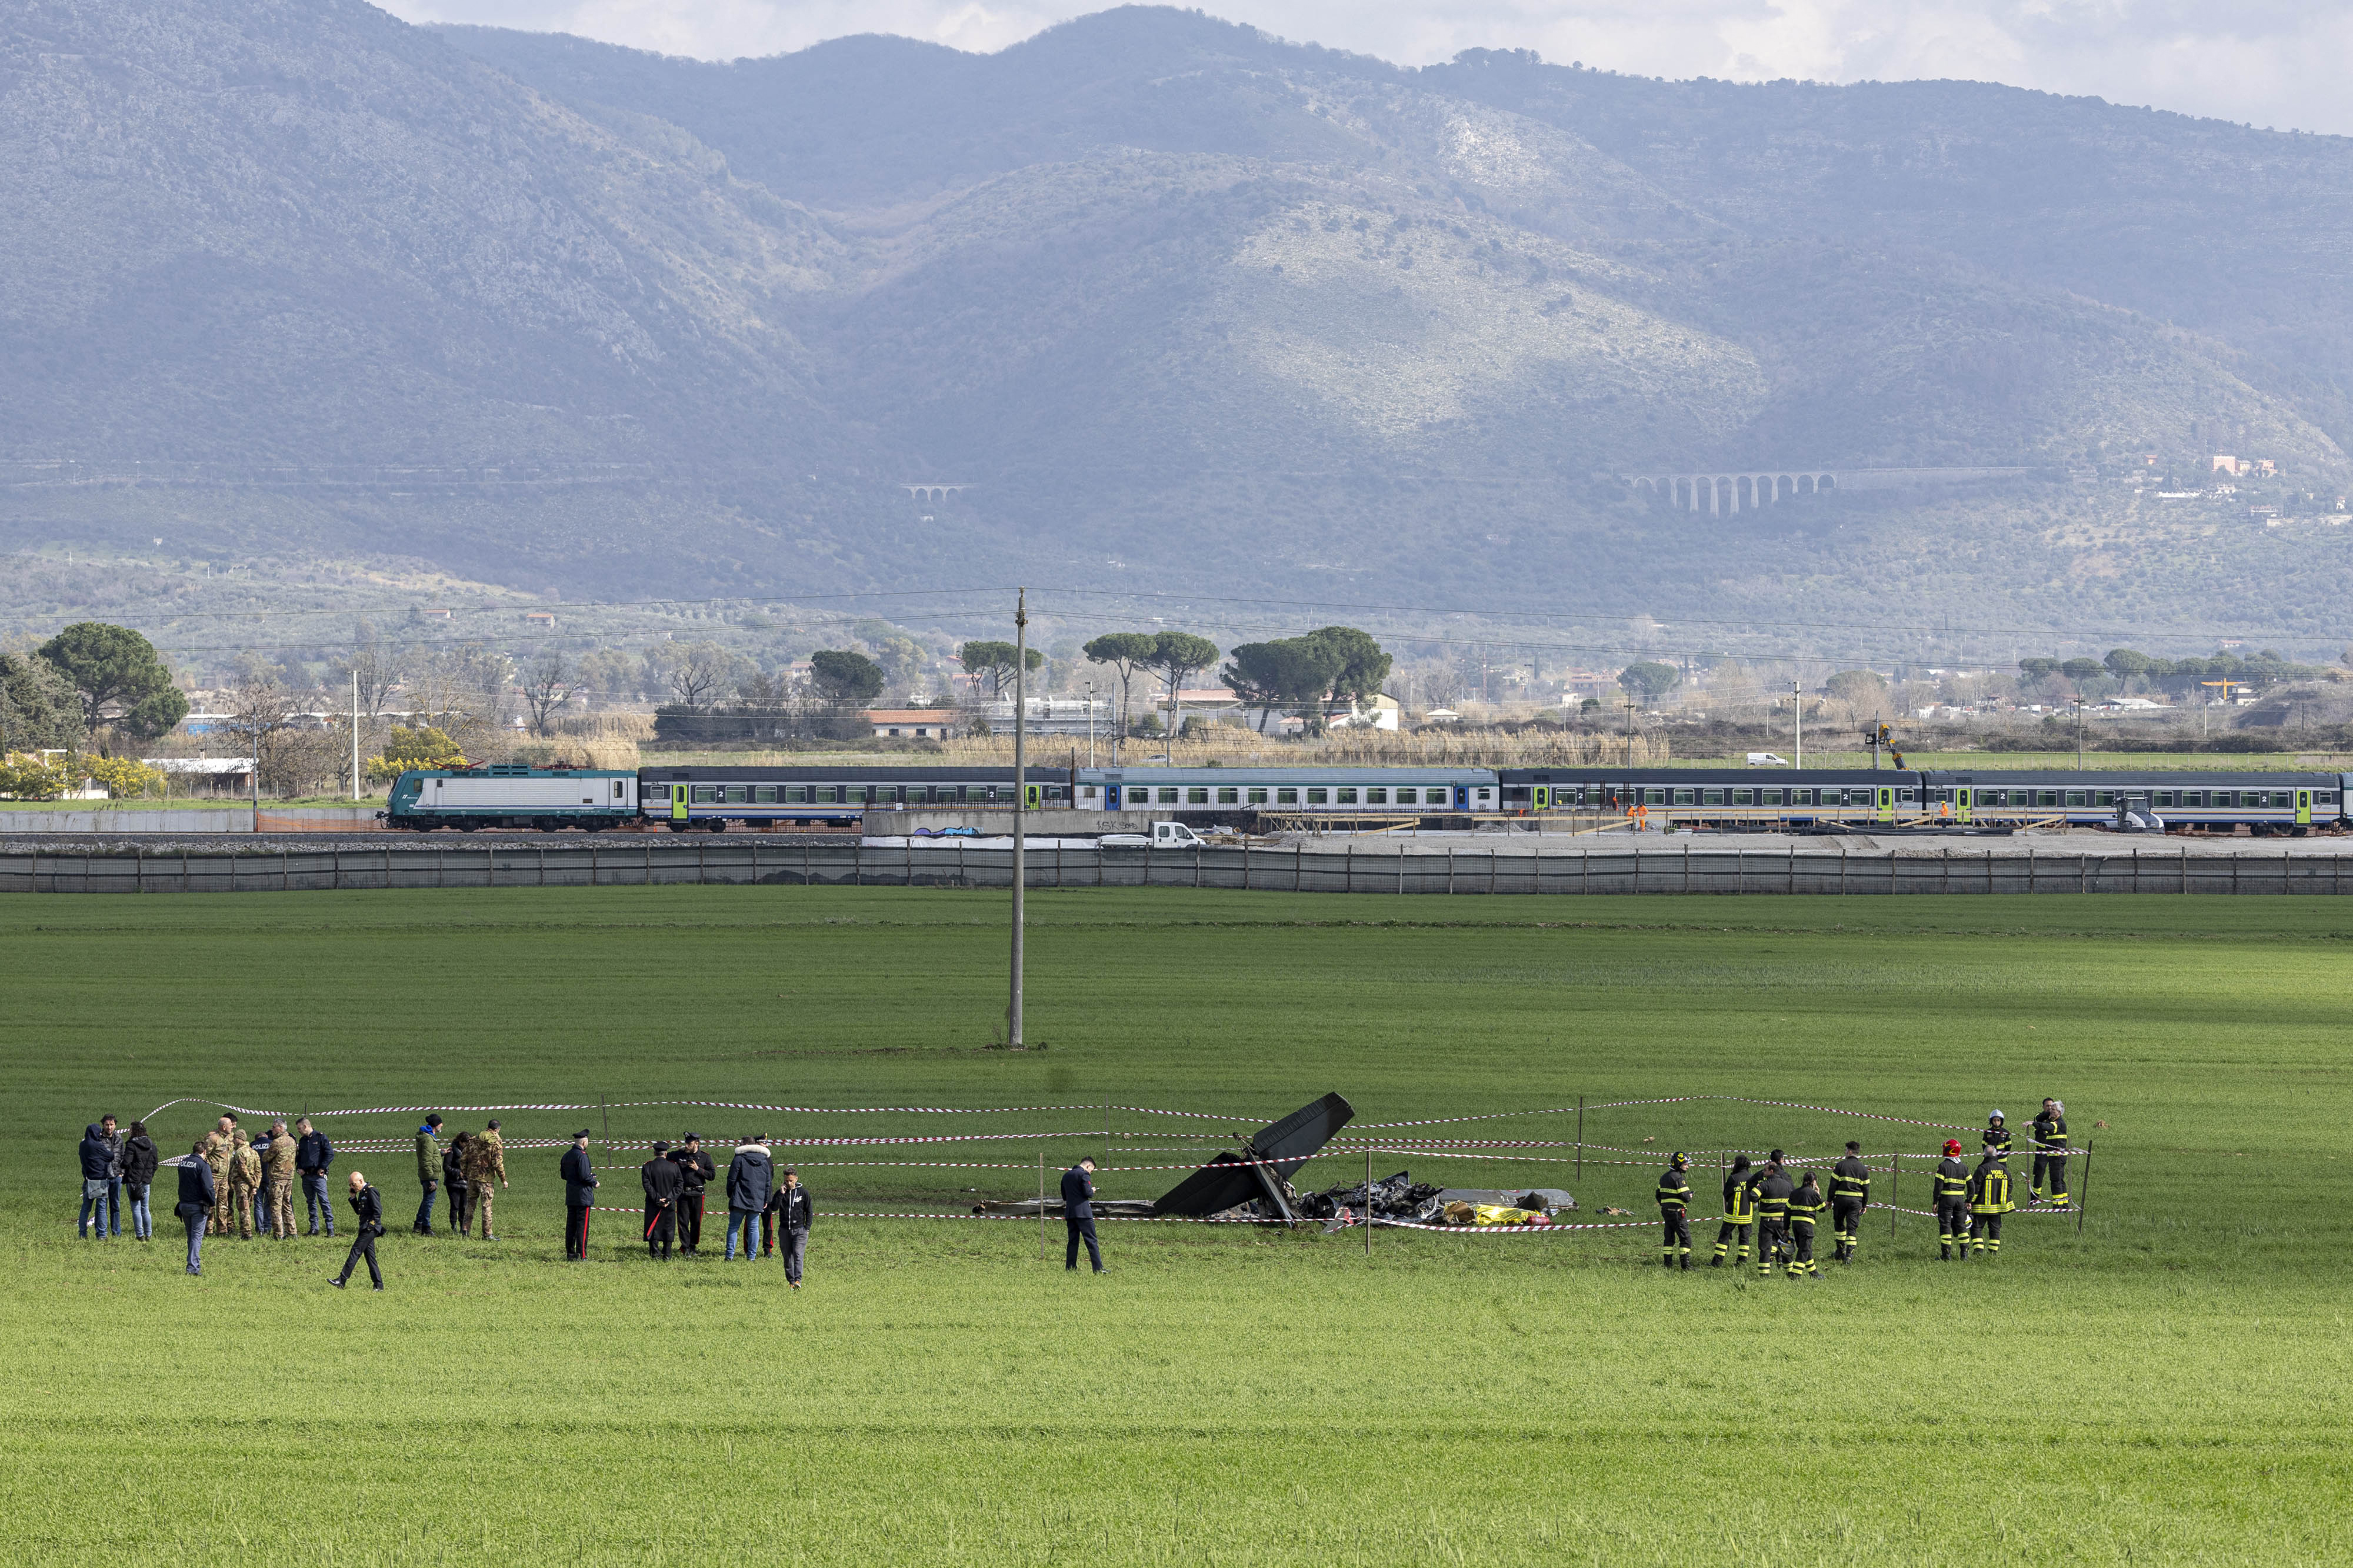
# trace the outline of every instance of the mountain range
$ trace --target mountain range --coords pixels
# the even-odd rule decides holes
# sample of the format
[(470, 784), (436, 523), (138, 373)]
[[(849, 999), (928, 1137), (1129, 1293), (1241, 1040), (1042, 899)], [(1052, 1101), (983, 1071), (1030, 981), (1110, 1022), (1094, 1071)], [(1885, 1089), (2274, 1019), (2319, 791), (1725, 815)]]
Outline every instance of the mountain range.
[[(2344, 599), (2341, 537), (2324, 552), (2215, 507), (2168, 511), (2123, 486), (2137, 471), (2203, 473), (2215, 451), (2271, 459), (2290, 516), (2328, 512), (2353, 443), (2353, 144), (1981, 84), (1659, 81), (1482, 50), (1415, 71), (1170, 9), (1128, 7), (1077, 20), (988, 57), (882, 36), (727, 64), (667, 58), (566, 37), (405, 24), (356, 0), (19, 0), (0, 42), (0, 542), (231, 559), (395, 560), (549, 594), (775, 594), (984, 580), (1366, 594), (1766, 616), (1871, 602), (1915, 612), (1998, 605), (2032, 619), (2098, 611), (2318, 628)], [(1698, 521), (1628, 488), (1624, 474), (1985, 467), (2026, 470), (2000, 483), (1816, 499)]]

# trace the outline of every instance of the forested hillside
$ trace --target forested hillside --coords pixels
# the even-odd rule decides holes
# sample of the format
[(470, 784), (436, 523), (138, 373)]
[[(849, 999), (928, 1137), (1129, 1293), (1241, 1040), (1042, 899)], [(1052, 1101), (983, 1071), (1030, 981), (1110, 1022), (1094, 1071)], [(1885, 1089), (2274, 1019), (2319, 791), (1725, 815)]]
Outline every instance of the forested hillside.
[[(30, 0), (0, 41), (0, 543), (173, 544), (190, 553), (402, 558), (531, 589), (775, 592), (966, 576), (979, 556), (1062, 583), (1262, 581), (1525, 598), (1537, 591), (1669, 615), (1762, 600), (2048, 604), (2109, 590), (2167, 612), (2197, 606), (2221, 509), (2183, 522), (2116, 489), (2147, 456), (2193, 475), (2216, 450), (2271, 458), (2290, 515), (2324, 511), (2345, 489), (2353, 428), (2353, 145), (1967, 83), (1746, 86), (1636, 79), (1486, 51), (1413, 72), (1173, 10), (1128, 8), (1070, 23), (993, 57), (869, 36), (768, 59), (705, 64), (540, 34), (408, 27), (354, 0)], [(1800, 506), (1694, 532), (1608, 477), (1617, 472), (1954, 466), (2031, 468), (2002, 494)], [(1859, 575), (1927, 518), (1978, 520), (1939, 572)], [(2334, 565), (2276, 585), (2278, 604), (2342, 601)]]

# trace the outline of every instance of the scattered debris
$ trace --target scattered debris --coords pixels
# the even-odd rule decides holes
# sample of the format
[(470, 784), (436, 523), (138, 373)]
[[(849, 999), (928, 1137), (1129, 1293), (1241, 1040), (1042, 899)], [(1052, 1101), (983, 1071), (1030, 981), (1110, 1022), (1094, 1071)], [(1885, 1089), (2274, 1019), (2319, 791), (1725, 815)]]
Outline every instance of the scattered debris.
[(1336, 1092), (1302, 1108), (1247, 1140), (1242, 1154), (1223, 1153), (1187, 1177), (1154, 1204), (1154, 1212), (1165, 1215), (1293, 1220), (1303, 1217), (1293, 1206), (1289, 1179), (1354, 1117), (1353, 1107)]
[(1606, 1216), (1612, 1216), (1631, 1217), (1632, 1211), (1605, 1205), (1600, 1212)]

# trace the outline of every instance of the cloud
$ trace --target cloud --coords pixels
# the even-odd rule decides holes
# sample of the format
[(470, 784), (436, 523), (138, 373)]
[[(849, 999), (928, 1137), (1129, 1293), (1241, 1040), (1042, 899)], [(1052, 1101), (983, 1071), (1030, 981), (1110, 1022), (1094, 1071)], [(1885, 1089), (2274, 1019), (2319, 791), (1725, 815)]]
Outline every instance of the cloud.
[[(1476, 0), (1443, 5), (1386, 0), (1222, 0), (1209, 9), (1276, 34), (1419, 66), (1472, 47), (1535, 47), (1547, 58), (1649, 76), (1843, 81), (1947, 78), (1989, 80), (2284, 129), (2353, 134), (2353, 97), (2343, 90), (2346, 62), (2353, 58), (2353, 8), (2286, 0)], [(782, 53), (848, 33), (892, 32), (975, 51), (993, 51), (1096, 6), (1038, 0), (387, 0), (387, 8), (409, 21), (466, 22), (576, 35), (661, 52), (715, 58)]]

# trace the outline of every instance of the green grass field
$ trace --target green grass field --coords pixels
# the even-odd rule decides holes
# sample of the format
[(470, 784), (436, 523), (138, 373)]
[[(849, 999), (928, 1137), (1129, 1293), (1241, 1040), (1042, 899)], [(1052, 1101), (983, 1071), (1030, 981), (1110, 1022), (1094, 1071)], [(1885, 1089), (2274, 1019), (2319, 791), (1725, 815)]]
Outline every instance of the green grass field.
[[(991, 1049), (1001, 1005), (1004, 896), (927, 889), (688, 889), (10, 899), (3, 1063), (22, 1138), (0, 1150), (0, 1316), (13, 1374), (0, 1389), (0, 1558), (323, 1562), (1419, 1563), (2335, 1562), (2353, 1553), (2348, 1511), (2346, 934), (2325, 899), (1341, 899), (1176, 892), (1032, 895), (1029, 1052)], [(821, 1211), (807, 1290), (788, 1294), (775, 1263), (647, 1262), (620, 1215), (600, 1215), (593, 1263), (562, 1264), (554, 1152), (512, 1152), (498, 1244), (410, 1238), (414, 1160), (351, 1153), (387, 1194), (386, 1294), (326, 1289), (342, 1244), (211, 1241), (203, 1281), (181, 1275), (176, 1223), (148, 1247), (72, 1239), (79, 1128), (188, 1093), (265, 1107), (687, 1098), (824, 1105), (1074, 1106), (1011, 1118), (861, 1117), (858, 1132), (1049, 1131), (1057, 1163), (1104, 1142), (1102, 1101), (1274, 1116), (1331, 1088), (1372, 1122), (1672, 1095), (1742, 1094), (1966, 1123), (2058, 1093), (2094, 1152), (2086, 1224), (2014, 1218), (1998, 1265), (1938, 1265), (1927, 1222), (1871, 1215), (1861, 1264), (1807, 1284), (1727, 1271), (1662, 1275), (1650, 1228), (1519, 1237), (1280, 1235), (1205, 1226), (1105, 1225), (1113, 1273), (1067, 1276), (1023, 1223), (824, 1219), (823, 1208), (930, 1207), (1035, 1190), (1035, 1144), (802, 1152)], [(1715, 1100), (1590, 1114), (1587, 1140), (1637, 1150), (1775, 1143), (1826, 1159), (1856, 1127), (1872, 1152), (1933, 1148), (1933, 1130)], [(1648, 1218), (1655, 1164), (1453, 1163), (1380, 1158), (1462, 1185), (1537, 1179)], [(845, 1120), (673, 1110), (615, 1113), (615, 1137), (838, 1130)], [(1426, 1134), (1569, 1139), (1575, 1119), (1521, 1115)], [(1155, 1119), (1112, 1114), (1113, 1166), (1170, 1163), (1138, 1147)], [(514, 1112), (511, 1139), (565, 1132), (595, 1115)], [(841, 1161), (996, 1159), (1011, 1169), (922, 1172)], [(1155, 1195), (1175, 1173), (1111, 1170), (1106, 1195)], [(169, 1153), (205, 1119), (182, 1106), (156, 1124)], [(1308, 1169), (1317, 1184), (1363, 1173), (1359, 1155)], [(401, 1136), (415, 1118), (383, 1118), (341, 1136)], [(617, 1157), (606, 1189), (625, 1203), (637, 1184)]]

